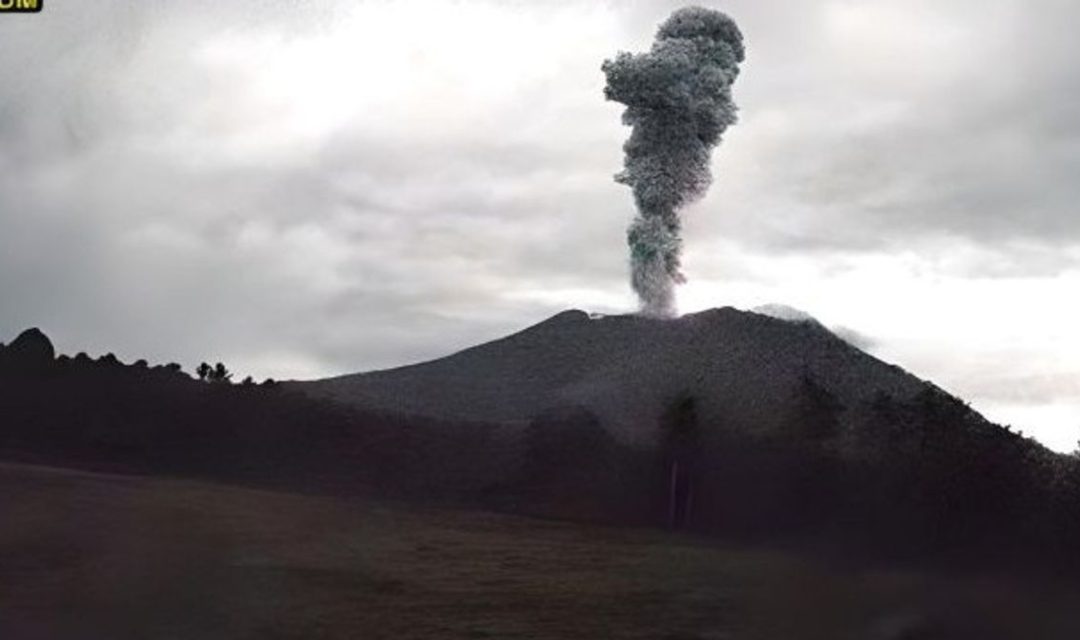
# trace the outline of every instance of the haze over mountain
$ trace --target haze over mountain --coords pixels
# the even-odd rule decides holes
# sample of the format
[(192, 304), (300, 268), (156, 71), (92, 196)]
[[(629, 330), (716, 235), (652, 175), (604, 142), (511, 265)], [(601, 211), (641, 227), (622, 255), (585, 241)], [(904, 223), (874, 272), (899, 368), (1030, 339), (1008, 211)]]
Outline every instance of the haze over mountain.
[(809, 378), (835, 396), (843, 409), (839, 418), (844, 433), (855, 435), (868, 419), (865, 410), (881, 395), (901, 401), (909, 400), (921, 391), (935, 387), (856, 348), (808, 316), (786, 320), (727, 307), (665, 320), (630, 315), (592, 316), (580, 310), (565, 311), (523, 331), (432, 361), (398, 368), (293, 384), (311, 395), (389, 412), (484, 422), (521, 423), (554, 407), (579, 405), (593, 411), (614, 435), (626, 442), (646, 442), (655, 434), (655, 418), (679, 396), (693, 396), (702, 423), (745, 432), (772, 432), (789, 420), (802, 380)]

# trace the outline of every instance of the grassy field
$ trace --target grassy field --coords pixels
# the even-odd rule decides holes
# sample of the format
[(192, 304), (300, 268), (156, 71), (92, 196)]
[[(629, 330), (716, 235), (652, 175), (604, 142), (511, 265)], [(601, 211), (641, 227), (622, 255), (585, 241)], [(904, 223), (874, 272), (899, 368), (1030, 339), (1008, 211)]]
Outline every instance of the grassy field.
[(0, 639), (250, 638), (581, 638), (740, 639), (851, 638), (1080, 638), (1080, 593), (1066, 586), (973, 575), (950, 576), (911, 571), (830, 566), (813, 558), (643, 530), (621, 530), (490, 514), (277, 493), (185, 481), (112, 476), (0, 464)]

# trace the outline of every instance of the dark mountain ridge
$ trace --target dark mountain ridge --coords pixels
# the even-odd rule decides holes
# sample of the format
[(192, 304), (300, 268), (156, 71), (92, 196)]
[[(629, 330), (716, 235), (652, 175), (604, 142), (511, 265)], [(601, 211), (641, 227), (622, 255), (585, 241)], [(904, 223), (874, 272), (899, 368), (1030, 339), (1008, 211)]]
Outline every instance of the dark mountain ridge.
[(39, 331), (0, 351), (0, 458), (142, 474), (186, 476), (295, 491), (461, 503), (523, 513), (621, 524), (660, 525), (714, 534), (770, 538), (817, 537), (847, 549), (859, 546), (908, 553), (958, 549), (978, 557), (1007, 554), (1080, 561), (1080, 465), (981, 418), (965, 404), (937, 388), (854, 348), (817, 323), (795, 322), (723, 308), (670, 321), (565, 312), (524, 331), (429, 363), (312, 383), (254, 385), (194, 379), (175, 366), (124, 365), (114, 357), (55, 356)]

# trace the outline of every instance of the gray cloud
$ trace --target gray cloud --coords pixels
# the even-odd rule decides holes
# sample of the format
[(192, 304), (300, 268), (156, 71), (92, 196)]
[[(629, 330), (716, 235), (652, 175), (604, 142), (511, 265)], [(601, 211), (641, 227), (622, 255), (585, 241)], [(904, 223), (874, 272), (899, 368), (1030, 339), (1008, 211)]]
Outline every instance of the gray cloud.
[[(925, 39), (935, 57), (894, 61), (891, 56), (913, 52), (899, 49), (868, 56), (882, 68), (859, 69), (859, 62), (839, 58), (850, 50), (823, 48), (809, 79), (791, 82), (786, 100), (797, 107), (778, 112), (779, 134), (769, 134), (768, 119), (748, 120), (745, 135), (765, 138), (759, 162), (770, 169), (764, 185), (811, 211), (812, 217), (783, 219), (786, 232), (765, 241), (780, 246), (822, 245), (863, 249), (903, 244), (927, 237), (962, 237), (1007, 252), (1018, 240), (1058, 247), (1080, 243), (1080, 218), (1074, 214), (1080, 187), (1072, 178), (1080, 169), (1080, 122), (1071, 106), (1080, 98), (1080, 79), (1073, 69), (1080, 47), (1070, 30), (1080, 16), (1076, 3), (1054, 2), (907, 3), (891, 5), (897, 17), (913, 13), (918, 20), (910, 24), (864, 25), (900, 38)], [(773, 104), (747, 104), (746, 112), (773, 110), (783, 98), (780, 87), (769, 87), (760, 98)], [(956, 32), (954, 41), (942, 36), (943, 44), (910, 29), (935, 30)], [(802, 93), (809, 83), (833, 95), (817, 101), (815, 92)], [(856, 4), (821, 4), (823, 14), (828, 6), (860, 9)], [(748, 71), (746, 92), (751, 93), (755, 75)]]
[[(115, 351), (126, 359), (178, 360), (190, 368), (201, 359), (223, 359), (243, 373), (283, 377), (339, 373), (432, 357), (521, 327), (595, 294), (597, 311), (621, 296), (630, 304), (623, 230), (634, 210), (628, 193), (610, 180), (622, 162), (619, 107), (603, 102), (600, 62), (614, 50), (646, 50), (658, 23), (681, 3), (552, 3), (548, 13), (603, 11), (605, 41), (589, 51), (553, 39), (550, 51), (574, 54), (532, 76), (491, 77), (492, 85), (517, 87), (504, 100), (453, 109), (452, 86), (416, 112), (384, 113), (358, 109), (326, 136), (295, 140), (275, 103), (261, 113), (244, 65), (207, 64), (206, 44), (240, 36), (267, 37), (271, 49), (330, 32), (353, 3), (102, 0), (93, 4), (56, 0), (36, 20), (0, 21), (0, 341), (31, 325), (42, 325), (64, 350)], [(1080, 80), (1072, 68), (1080, 47), (1068, 29), (1080, 19), (1080, 7), (1063, 1), (837, 2), (733, 0), (720, 7), (741, 25), (750, 51), (737, 89), (743, 122), (728, 133), (709, 197), (686, 212), (687, 269), (734, 284), (763, 283), (756, 267), (782, 256), (813, 257), (823, 273), (859, 270), (862, 258), (914, 247), (936, 270), (965, 278), (1051, 277), (1078, 266), (1080, 122), (1075, 116)]]

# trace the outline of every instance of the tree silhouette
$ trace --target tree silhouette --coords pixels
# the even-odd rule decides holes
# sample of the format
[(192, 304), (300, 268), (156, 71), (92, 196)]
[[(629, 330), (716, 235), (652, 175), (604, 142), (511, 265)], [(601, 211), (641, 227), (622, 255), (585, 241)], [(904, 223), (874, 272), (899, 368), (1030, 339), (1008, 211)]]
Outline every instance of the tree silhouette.
[(663, 431), (663, 450), (668, 486), (668, 525), (670, 529), (684, 528), (691, 523), (694, 485), (700, 463), (700, 438), (695, 398), (684, 392), (667, 408), (661, 417), (661, 427)]
[(199, 379), (203, 381), (207, 381), (214, 369), (206, 362), (202, 362), (196, 369), (196, 373)]
[(219, 384), (231, 384), (232, 373), (229, 371), (223, 363), (218, 362), (208, 376), (209, 382)]

